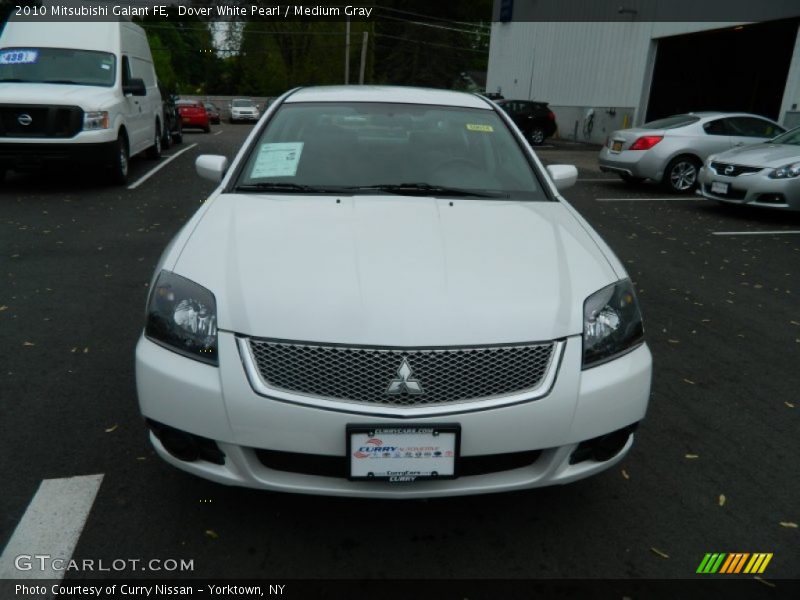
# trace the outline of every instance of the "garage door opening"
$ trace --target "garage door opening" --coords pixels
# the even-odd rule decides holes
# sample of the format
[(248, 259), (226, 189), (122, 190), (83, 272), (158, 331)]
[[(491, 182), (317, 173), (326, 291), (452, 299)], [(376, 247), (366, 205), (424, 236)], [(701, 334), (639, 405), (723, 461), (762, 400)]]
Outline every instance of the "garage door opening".
[(798, 28), (798, 18), (750, 25), (659, 39), (647, 114), (648, 121), (680, 113), (705, 110), (738, 111), (755, 113), (777, 120), (779, 113)]

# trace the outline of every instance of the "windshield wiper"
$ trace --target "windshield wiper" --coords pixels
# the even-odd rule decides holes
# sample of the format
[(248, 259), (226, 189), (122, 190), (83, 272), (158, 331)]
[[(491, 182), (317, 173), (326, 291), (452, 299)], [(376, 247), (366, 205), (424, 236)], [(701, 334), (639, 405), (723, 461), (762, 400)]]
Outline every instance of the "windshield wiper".
[(378, 191), (400, 195), (421, 195), (444, 196), (469, 197), (494, 198), (508, 198), (507, 194), (496, 192), (488, 192), (449, 187), (435, 185), (427, 183), (403, 183), (399, 184), (387, 184), (368, 186), (360, 186), (348, 188), (349, 190), (358, 191)]
[(282, 182), (257, 182), (259, 183), (240, 184), (233, 189), (236, 191), (270, 192), (290, 193), (333, 193), (342, 192), (344, 188), (324, 187)]

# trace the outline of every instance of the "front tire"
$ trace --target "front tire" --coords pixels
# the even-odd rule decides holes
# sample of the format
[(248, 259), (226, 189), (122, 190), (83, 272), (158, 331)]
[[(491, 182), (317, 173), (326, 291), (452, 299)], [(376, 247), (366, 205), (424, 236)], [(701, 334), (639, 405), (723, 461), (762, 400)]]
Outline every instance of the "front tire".
[(161, 136), (162, 142), (162, 150), (168, 150), (172, 145), (172, 136), (167, 126)]
[(154, 141), (153, 145), (147, 150), (147, 157), (154, 160), (158, 160), (161, 156), (162, 146), (162, 136), (160, 124), (156, 122)]
[(109, 178), (111, 182), (116, 185), (125, 185), (128, 179), (129, 161), (129, 153), (127, 140), (123, 133), (118, 138), (114, 146), (113, 154), (111, 164), (109, 171)]
[(172, 134), (173, 141), (177, 144), (181, 144), (183, 141), (182, 122), (178, 120), (177, 128), (177, 132)]
[(679, 156), (670, 161), (665, 170), (662, 183), (668, 192), (676, 194), (683, 194), (691, 192), (697, 186), (697, 179), (700, 167), (700, 163), (696, 158), (689, 156)]

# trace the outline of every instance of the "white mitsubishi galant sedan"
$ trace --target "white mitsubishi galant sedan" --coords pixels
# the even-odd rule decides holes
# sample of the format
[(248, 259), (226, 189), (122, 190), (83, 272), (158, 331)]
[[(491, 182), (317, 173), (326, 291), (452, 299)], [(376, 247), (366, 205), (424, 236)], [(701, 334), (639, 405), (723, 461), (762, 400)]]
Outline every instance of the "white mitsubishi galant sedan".
[(640, 311), (630, 278), (609, 248), (557, 191), (574, 183), (578, 172), (570, 165), (543, 167), (507, 114), (481, 95), (429, 89), (354, 86), (294, 89), (273, 103), (231, 164), (222, 156), (199, 156), (196, 170), (221, 184), (171, 242), (156, 267), (136, 359), (138, 399), (157, 453), (177, 468), (220, 483), (289, 492), (392, 498), (409, 498), (497, 492), (566, 483), (598, 473), (624, 458), (648, 406), (652, 357), (644, 341)]

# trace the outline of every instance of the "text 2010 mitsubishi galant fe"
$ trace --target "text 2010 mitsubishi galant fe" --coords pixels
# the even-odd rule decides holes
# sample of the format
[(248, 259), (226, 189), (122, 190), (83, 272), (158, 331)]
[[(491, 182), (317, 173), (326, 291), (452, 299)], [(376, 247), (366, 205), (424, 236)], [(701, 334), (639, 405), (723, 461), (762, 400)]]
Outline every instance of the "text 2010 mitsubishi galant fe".
[(146, 311), (146, 324), (135, 353), (139, 403), (157, 453), (173, 466), (216, 482), (279, 491), (334, 495), (405, 498), (498, 492), (566, 483), (595, 474), (620, 461), (633, 444), (634, 430), (646, 414), (651, 378), (651, 359), (633, 286), (618, 258), (557, 191), (575, 183), (577, 169), (562, 164), (545, 169), (505, 113), (482, 96), (441, 90), (355, 86), (306, 88), (290, 91), (271, 105), (230, 165), (224, 156), (199, 156), (197, 172), (221, 184), (170, 243), (156, 268)]

